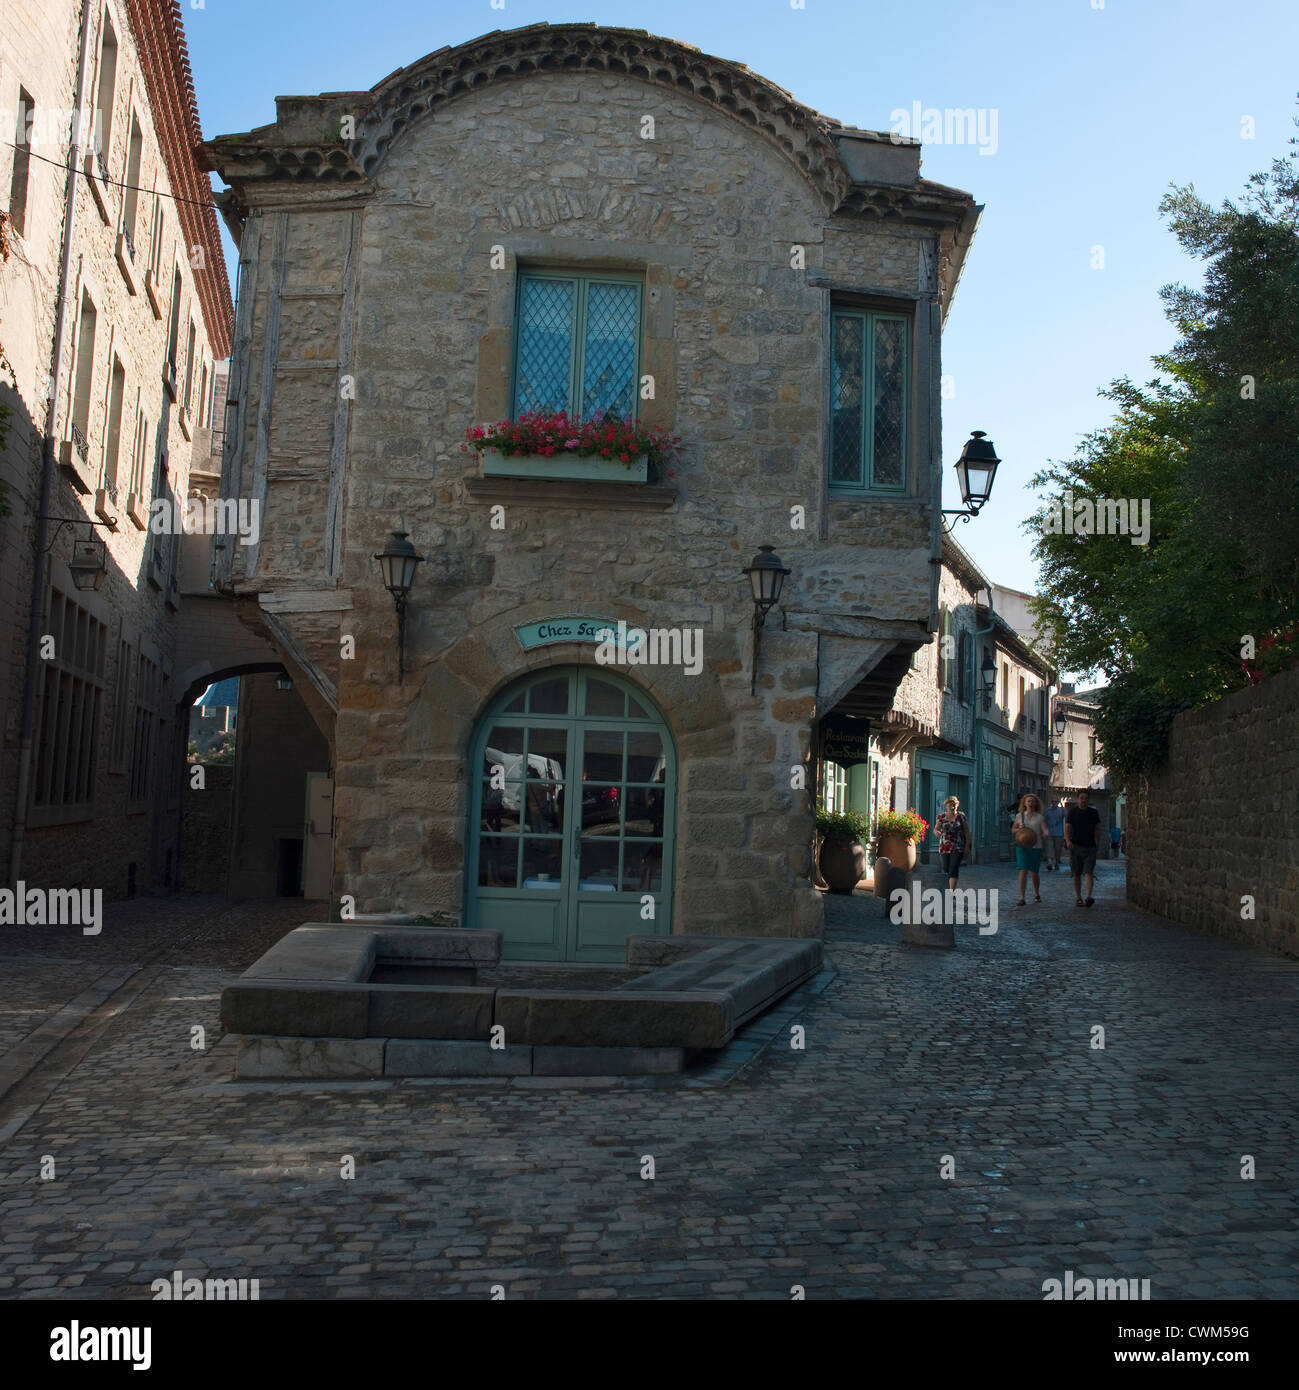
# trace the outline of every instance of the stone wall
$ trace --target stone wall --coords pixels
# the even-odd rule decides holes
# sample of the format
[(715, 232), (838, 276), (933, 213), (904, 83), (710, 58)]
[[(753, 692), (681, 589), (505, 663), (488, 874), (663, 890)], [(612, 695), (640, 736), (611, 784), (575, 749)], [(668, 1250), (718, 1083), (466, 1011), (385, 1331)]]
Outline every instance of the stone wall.
[(181, 891), (199, 893), (226, 893), (230, 866), (232, 794), (235, 770), (233, 765), (205, 765), (205, 783), (203, 789), (196, 789), (187, 784), (183, 794), (183, 829), (180, 886)]
[(1299, 958), (1299, 838), (1292, 832), (1299, 819), (1299, 668), (1292, 669), (1174, 721), (1168, 764), (1158, 773), (1129, 788), (1127, 831), (1127, 892), (1134, 903), (1184, 924)]

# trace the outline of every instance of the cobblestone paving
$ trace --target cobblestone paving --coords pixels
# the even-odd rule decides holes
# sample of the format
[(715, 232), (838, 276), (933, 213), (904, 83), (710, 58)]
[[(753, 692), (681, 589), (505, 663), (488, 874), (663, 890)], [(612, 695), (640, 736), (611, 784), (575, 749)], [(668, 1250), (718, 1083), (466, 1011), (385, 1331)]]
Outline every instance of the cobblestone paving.
[[(1043, 875), (1047, 903), (1017, 910), (1007, 869), (967, 869), (963, 883), (1004, 888), (997, 935), (960, 927), (955, 952), (903, 947), (872, 897), (828, 900), (830, 971), (749, 1029), (716, 1064), (685, 1079), (230, 1083), (228, 1044), (217, 1045), (219, 990), (286, 929), (319, 914), (303, 904), (174, 897), (111, 908), (100, 939), (53, 929), (8, 929), (0, 944), (5, 1044), (54, 1017), (116, 966), (139, 966), (0, 1101), (0, 1294), (13, 1297), (149, 1297), (150, 1280), (172, 1274), (259, 1278), (262, 1297), (486, 1296), (500, 1283), (509, 1298), (787, 1297), (797, 1283), (812, 1297), (1041, 1298), (1045, 1278), (1149, 1277), (1153, 1298), (1299, 1297), (1299, 1131), (1295, 1029), (1299, 965), (1177, 927), (1122, 905), (1122, 864), (1102, 863), (1096, 909), (1075, 910), (1067, 877)], [(788, 1046), (792, 1023), (806, 1028), (805, 1051)], [(190, 1049), (194, 1026), (207, 1030), (207, 1052)], [(1254, 1155), (1257, 1178), (1241, 1180), (1244, 1154)], [(356, 1177), (340, 1178), (342, 1156), (354, 1156)], [(1091, 1047), (1093, 1026), (1105, 1027), (1105, 1050)], [(939, 1177), (944, 1154), (955, 1160), (954, 1178)], [(641, 1178), (644, 1155), (655, 1158), (655, 1178)]]

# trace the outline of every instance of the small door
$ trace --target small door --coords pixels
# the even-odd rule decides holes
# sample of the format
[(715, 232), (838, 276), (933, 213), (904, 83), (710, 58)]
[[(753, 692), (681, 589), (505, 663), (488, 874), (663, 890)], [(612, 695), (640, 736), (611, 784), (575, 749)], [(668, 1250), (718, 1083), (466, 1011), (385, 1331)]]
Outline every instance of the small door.
[[(932, 771), (925, 774), (930, 787), (927, 811), (923, 813), (930, 824), (930, 830), (925, 842), (936, 863), (938, 842), (935, 830), (938, 815), (944, 811), (946, 799), (949, 793), (949, 777), (947, 773)], [(926, 853), (925, 860), (929, 862), (930, 854)]]
[(307, 900), (324, 900), (330, 896), (333, 856), (333, 779), (326, 773), (309, 773), (307, 777), (306, 808), (302, 849), (302, 894)]
[(504, 959), (622, 961), (627, 935), (670, 932), (676, 758), (666, 723), (642, 693), (613, 675), (562, 668), (536, 675), (501, 695), (481, 721), (470, 752), (475, 780), (470, 823), (466, 919), (470, 925), (502, 931)]

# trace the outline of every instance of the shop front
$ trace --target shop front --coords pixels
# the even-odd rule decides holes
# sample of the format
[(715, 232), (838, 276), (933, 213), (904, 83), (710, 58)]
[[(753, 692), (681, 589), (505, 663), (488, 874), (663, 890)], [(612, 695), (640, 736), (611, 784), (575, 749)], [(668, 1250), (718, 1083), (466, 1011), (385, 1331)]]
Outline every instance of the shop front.
[(975, 791), (976, 817), (974, 822), (977, 862), (988, 863), (1011, 858), (1009, 829), (1015, 796), (1014, 783), (1014, 741), (1009, 732), (981, 720), (976, 725), (976, 764), (978, 771), (978, 783)]
[(492, 701), (474, 736), (471, 765), (478, 770), (470, 817), (465, 925), (501, 931), (504, 959), (620, 962), (629, 933), (660, 934), (670, 930), (677, 777), (675, 745), (669, 728), (651, 698), (613, 673), (562, 667), (525, 677)]
[(967, 757), (925, 749), (916, 751), (914, 758), (916, 797), (914, 804), (932, 829), (922, 845), (922, 863), (937, 862), (937, 838), (933, 828), (949, 796), (956, 796), (973, 829), (975, 825), (975, 810), (971, 795), (973, 776), (973, 760)]

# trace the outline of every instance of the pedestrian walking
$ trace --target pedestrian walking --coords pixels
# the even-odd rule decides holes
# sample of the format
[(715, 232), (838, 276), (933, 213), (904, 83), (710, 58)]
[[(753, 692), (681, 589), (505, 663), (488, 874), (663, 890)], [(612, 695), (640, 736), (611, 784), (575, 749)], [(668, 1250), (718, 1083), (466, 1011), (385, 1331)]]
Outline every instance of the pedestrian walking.
[(1089, 803), (1089, 793), (1085, 789), (1078, 792), (1077, 803), (1065, 815), (1065, 832), (1066, 844), (1070, 852), (1070, 861), (1076, 896), (1076, 905), (1091, 908), (1094, 904), (1093, 889), (1100, 815)]
[(935, 830), (939, 840), (940, 860), (947, 875), (950, 889), (954, 891), (957, 887), (961, 861), (968, 851), (971, 838), (968, 820), (960, 808), (959, 798), (949, 795), (944, 804), (945, 809), (936, 819)]
[(1018, 886), (1019, 896), (1016, 906), (1026, 905), (1026, 889), (1028, 877), (1031, 873), (1036, 902), (1041, 903), (1039, 871), (1043, 845), (1048, 833), (1040, 799), (1031, 792), (1022, 797), (1018, 811), (1012, 823), (1012, 834), (1015, 841), (1015, 860), (1018, 873)]
[(1047, 854), (1047, 867), (1053, 871), (1058, 870), (1061, 864), (1064, 826), (1064, 810), (1062, 801), (1048, 806), (1044, 813), (1048, 836), (1046, 848)]

